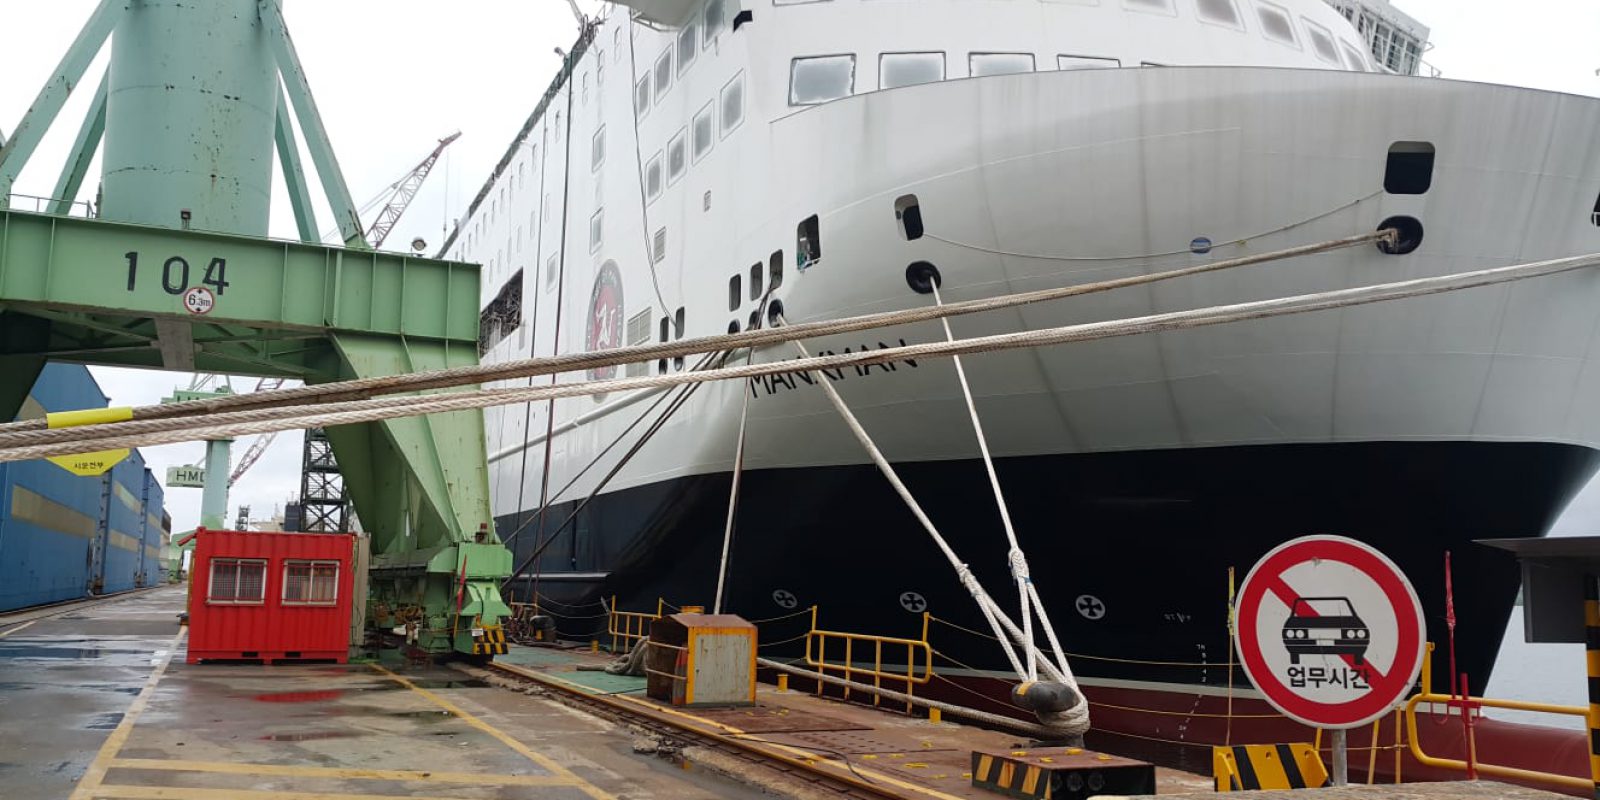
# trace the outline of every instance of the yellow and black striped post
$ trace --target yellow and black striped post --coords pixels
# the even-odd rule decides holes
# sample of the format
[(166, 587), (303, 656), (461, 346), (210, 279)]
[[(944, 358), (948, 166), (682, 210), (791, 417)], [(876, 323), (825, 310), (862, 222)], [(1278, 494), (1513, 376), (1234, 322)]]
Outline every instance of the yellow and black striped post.
[(1594, 575), (1586, 575), (1584, 579), (1585, 603), (1585, 633), (1589, 704), (1588, 711), (1589, 738), (1591, 747), (1590, 763), (1595, 799), (1600, 800), (1600, 587)]

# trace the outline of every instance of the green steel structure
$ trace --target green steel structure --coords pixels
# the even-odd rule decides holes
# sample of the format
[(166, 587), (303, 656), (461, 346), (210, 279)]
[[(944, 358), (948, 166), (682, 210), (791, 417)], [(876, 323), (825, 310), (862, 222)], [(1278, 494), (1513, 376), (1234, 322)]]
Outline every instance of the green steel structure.
[[(0, 152), (0, 376), (0, 418), (10, 419), (45, 360), (287, 377), (314, 383), (474, 364), (477, 357), (478, 266), (374, 251), (369, 247), (276, 0), (103, 0)], [(509, 613), (497, 589), (512, 567), (509, 553), (491, 530), (482, 416), (476, 411), (329, 428), (328, 433), (373, 551), (369, 608), (375, 624), (418, 623), (418, 645), (434, 653), (471, 652), (474, 623), (494, 625)], [(111, 57), (44, 214), (9, 210), (10, 191), (20, 171), (108, 38)], [(280, 164), (302, 242), (266, 239), (274, 152)], [(341, 232), (344, 246), (320, 245), (295, 122)], [(70, 214), (96, 150), (103, 153), (97, 216), (85, 218)]]

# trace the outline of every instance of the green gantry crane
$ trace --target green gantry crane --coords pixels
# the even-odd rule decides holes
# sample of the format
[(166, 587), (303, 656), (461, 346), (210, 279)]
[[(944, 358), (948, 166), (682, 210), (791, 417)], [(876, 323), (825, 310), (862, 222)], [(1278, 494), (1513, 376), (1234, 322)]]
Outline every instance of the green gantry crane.
[[(0, 419), (12, 419), (46, 360), (295, 378), (314, 383), (468, 365), (477, 361), (479, 267), (370, 249), (276, 0), (103, 0), (0, 151), (0, 376)], [(432, 653), (474, 652), (473, 628), (496, 625), (509, 614), (497, 587), (510, 574), (511, 556), (492, 531), (482, 416), (472, 411), (334, 427), (327, 431), (363, 525), (373, 536), (369, 615), (375, 625), (417, 622), (419, 646)], [(44, 214), (9, 209), (14, 180), (108, 38), (111, 57)], [(342, 247), (320, 244), (291, 110), (345, 243)], [(284, 174), (301, 242), (266, 239), (274, 149)], [(101, 199), (94, 219), (71, 214), (89, 165), (102, 144)]]

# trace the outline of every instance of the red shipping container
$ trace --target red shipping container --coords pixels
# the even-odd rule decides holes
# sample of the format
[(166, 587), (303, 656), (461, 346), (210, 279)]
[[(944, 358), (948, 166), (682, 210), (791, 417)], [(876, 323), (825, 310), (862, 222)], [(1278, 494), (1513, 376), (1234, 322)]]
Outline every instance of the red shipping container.
[(351, 627), (354, 535), (346, 534), (217, 531), (199, 529), (196, 534), (189, 603), (188, 664), (208, 660), (255, 660), (263, 663), (316, 660), (347, 661)]

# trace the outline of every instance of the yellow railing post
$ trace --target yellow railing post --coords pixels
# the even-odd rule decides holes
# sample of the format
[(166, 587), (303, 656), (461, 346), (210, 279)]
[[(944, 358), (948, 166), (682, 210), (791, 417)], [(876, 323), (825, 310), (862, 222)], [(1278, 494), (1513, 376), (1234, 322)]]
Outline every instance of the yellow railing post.
[[(1441, 704), (1460, 703), (1461, 697), (1419, 693), (1408, 700), (1404, 708), (1406, 737), (1411, 755), (1423, 766), (1464, 771), (1468, 769), (1468, 761), (1430, 756), (1422, 750), (1418, 734), (1416, 708), (1420, 703)], [(1594, 783), (1593, 778), (1583, 778), (1474, 761), (1473, 765), (1480, 776), (1534, 781), (1593, 791)], [(1508, 709), (1584, 717), (1588, 719), (1591, 713), (1589, 708), (1476, 697), (1469, 697), (1465, 699), (1470, 706)], [(1472, 708), (1463, 708), (1461, 713), (1472, 713)], [(1465, 745), (1471, 747), (1469, 740)]]
[(617, 654), (617, 636), (616, 632), (617, 612), (617, 597), (614, 593), (609, 611), (608, 629), (611, 634), (611, 653)]

